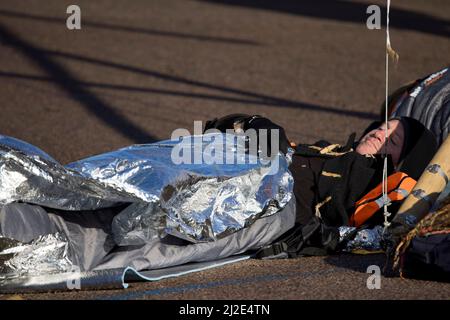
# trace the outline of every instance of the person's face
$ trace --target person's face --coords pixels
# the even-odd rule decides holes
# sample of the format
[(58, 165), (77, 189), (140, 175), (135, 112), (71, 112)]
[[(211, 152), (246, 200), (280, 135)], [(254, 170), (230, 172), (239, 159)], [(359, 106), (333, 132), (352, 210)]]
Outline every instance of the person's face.
[(388, 125), (387, 137), (388, 142), (386, 145), (386, 151), (385, 148), (385, 122), (377, 128), (369, 132), (362, 138), (360, 142), (356, 148), (356, 152), (363, 154), (380, 154), (385, 152), (391, 155), (394, 165), (397, 165), (400, 157), (404, 142), (404, 130), (403, 126), (399, 120), (389, 120)]

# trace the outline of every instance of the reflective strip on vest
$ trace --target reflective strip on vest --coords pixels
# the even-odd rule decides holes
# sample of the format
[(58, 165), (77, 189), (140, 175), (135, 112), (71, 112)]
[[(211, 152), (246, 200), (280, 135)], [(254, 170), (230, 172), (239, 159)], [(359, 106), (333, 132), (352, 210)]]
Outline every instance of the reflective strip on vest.
[(374, 201), (378, 206), (378, 208), (379, 208), (383, 207), (384, 203), (384, 200), (382, 195), (381, 197), (380, 197)]
[[(378, 186), (373, 189), (358, 201), (356, 202), (355, 207), (356, 207), (354, 212), (350, 217), (349, 222), (351, 226), (359, 227), (363, 224), (378, 211), (382, 208), (384, 204), (382, 190), (382, 182)], [(387, 183), (388, 187), (387, 186), (388, 191), (387, 195), (390, 201), (402, 201), (407, 197), (414, 187), (416, 183), (416, 181), (403, 172), (396, 172), (388, 177)]]
[(410, 191), (407, 190), (402, 188), (398, 188), (394, 190), (395, 192), (400, 194), (403, 198), (405, 198), (409, 195)]

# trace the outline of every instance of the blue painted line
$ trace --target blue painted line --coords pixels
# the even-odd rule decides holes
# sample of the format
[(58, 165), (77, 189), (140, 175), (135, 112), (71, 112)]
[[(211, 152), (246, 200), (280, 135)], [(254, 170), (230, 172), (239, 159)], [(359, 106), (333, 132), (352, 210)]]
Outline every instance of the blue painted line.
[(161, 280), (167, 278), (177, 277), (189, 274), (190, 273), (203, 271), (223, 266), (245, 260), (250, 259), (252, 255), (246, 255), (242, 256), (237, 256), (239, 257), (225, 259), (219, 262), (202, 267), (199, 267), (184, 271), (169, 273), (165, 275), (157, 277), (146, 276), (142, 273), (138, 272), (138, 271), (131, 267), (127, 267), (123, 272), (122, 277), (122, 282), (124, 289), (128, 288), (128, 283), (126, 283), (125, 278), (128, 271), (132, 272), (143, 280), (150, 281), (156, 281)]
[(328, 271), (308, 272), (291, 273), (283, 275), (268, 275), (256, 276), (248, 278), (232, 279), (221, 281), (215, 281), (198, 284), (190, 284), (181, 286), (141, 291), (136, 291), (128, 293), (104, 297), (99, 298), (98, 300), (126, 300), (138, 298), (138, 297), (151, 296), (179, 293), (184, 293), (190, 291), (213, 288), (217, 287), (235, 285), (241, 285), (250, 283), (271, 281), (287, 279), (293, 277), (307, 277), (340, 272), (336, 270), (326, 270)]

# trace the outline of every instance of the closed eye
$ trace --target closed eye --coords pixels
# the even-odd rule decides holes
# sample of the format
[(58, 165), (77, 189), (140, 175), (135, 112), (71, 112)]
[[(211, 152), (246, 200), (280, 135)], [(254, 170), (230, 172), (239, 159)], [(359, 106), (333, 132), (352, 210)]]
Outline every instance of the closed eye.
[(391, 141), (394, 146), (397, 146), (397, 144), (394, 138), (392, 138)]
[(393, 134), (391, 140), (391, 141), (395, 147), (396, 146), (398, 145), (399, 138), (400, 139), (398, 135), (399, 134)]

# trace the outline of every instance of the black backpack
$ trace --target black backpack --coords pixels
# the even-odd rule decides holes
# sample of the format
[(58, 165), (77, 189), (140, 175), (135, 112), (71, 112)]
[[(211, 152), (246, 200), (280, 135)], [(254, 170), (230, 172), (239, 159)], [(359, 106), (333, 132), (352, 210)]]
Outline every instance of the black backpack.
[(403, 277), (420, 279), (425, 280), (433, 280), (450, 282), (450, 233), (445, 233), (426, 236), (416, 236), (411, 242), (408, 248), (403, 255), (400, 262), (401, 268), (401, 273)]
[(258, 250), (253, 257), (259, 259), (269, 259), (292, 258), (303, 256), (321, 256), (330, 254), (337, 251), (339, 244), (339, 232), (337, 228), (327, 226), (317, 217), (312, 217), (307, 224), (297, 224), (292, 228), (272, 243)]

